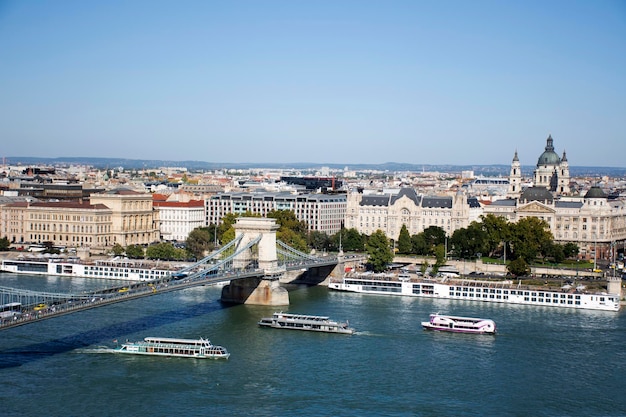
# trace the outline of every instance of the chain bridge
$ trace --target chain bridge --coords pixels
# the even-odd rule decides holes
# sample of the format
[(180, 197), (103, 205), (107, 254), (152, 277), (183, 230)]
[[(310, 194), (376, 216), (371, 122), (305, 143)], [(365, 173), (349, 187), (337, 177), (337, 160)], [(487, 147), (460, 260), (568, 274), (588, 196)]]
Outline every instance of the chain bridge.
[(2, 308), (0, 319), (0, 330), (23, 325), (80, 311), (197, 286), (225, 283), (221, 298), (223, 302), (269, 305), (289, 305), (288, 291), (280, 285), (281, 281), (309, 274), (309, 283), (318, 283), (324, 280), (338, 264), (338, 257), (317, 257), (299, 251), (276, 239), (277, 224), (274, 219), (256, 218), (238, 218), (235, 227), (235, 239), (197, 262), (156, 280), (136, 282), (83, 293), (62, 293), (40, 292), (4, 287), (0, 287), (0, 304)]

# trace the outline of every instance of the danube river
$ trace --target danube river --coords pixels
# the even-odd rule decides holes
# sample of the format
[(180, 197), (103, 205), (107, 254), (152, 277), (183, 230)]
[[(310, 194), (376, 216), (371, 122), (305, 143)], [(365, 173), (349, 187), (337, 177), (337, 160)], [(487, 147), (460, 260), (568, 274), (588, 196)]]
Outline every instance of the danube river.
[[(259, 328), (256, 321), (275, 312), (271, 307), (221, 305), (219, 287), (198, 287), (103, 307), (0, 332), (0, 415), (5, 416), (331, 416), (626, 416), (626, 314), (458, 301), (435, 300), (329, 292), (325, 287), (301, 288), (290, 291), (291, 304), (285, 311), (328, 316), (347, 321), (358, 331), (352, 336)], [(231, 351), (230, 360), (204, 360), (148, 357), (107, 353), (101, 347), (115, 347), (114, 340), (138, 340), (148, 336), (192, 338), (205, 337)], [(419, 324), (433, 312), (491, 318), (498, 324), (497, 336), (450, 334), (423, 331)], [(81, 279), (24, 277), (0, 273), (0, 285), (51, 291), (80, 291), (111, 283)]]

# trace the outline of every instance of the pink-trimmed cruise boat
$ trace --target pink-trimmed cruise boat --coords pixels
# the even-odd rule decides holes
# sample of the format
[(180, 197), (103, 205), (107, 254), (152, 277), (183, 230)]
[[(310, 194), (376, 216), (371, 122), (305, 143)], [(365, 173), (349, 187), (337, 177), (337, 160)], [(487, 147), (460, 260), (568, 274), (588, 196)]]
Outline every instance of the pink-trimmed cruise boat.
[(437, 314), (430, 314), (430, 321), (421, 323), (425, 330), (430, 330), (452, 332), (463, 333), (486, 334), (496, 334), (496, 325), (494, 321), (489, 319), (485, 319), (464, 317), (443, 315)]

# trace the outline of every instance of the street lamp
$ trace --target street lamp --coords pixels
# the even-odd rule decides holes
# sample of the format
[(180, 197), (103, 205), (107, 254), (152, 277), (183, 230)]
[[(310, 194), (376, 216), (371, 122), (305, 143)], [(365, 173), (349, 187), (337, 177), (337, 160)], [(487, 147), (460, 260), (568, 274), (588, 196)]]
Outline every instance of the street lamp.
[(597, 238), (595, 233), (594, 236), (594, 269), (593, 267), (594, 271), (593, 271), (594, 273), (597, 268)]
[(616, 243), (614, 240), (611, 244), (611, 249), (613, 257), (612, 261), (613, 267), (613, 276), (615, 279), (616, 273), (616, 269), (617, 269), (615, 253), (616, 253)]

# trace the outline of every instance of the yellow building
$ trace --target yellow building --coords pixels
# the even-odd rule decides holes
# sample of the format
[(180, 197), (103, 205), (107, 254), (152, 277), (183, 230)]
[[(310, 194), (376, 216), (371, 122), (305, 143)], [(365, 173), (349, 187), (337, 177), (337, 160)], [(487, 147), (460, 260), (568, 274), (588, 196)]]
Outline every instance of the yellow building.
[(19, 243), (26, 242), (25, 221), (25, 210), (28, 205), (27, 201), (19, 202), (0, 204), (0, 237), (6, 237), (11, 243)]
[(101, 204), (107, 207), (111, 210), (111, 238), (110, 245), (119, 244), (125, 246), (138, 244), (142, 245), (151, 243), (160, 240), (158, 213), (153, 207), (152, 195), (149, 193), (141, 193), (128, 189), (120, 188), (100, 193), (92, 194), (90, 197), (91, 204), (96, 205)]
[(13, 243), (39, 243), (48, 242), (56, 246), (78, 247), (85, 246), (91, 247), (98, 246), (106, 246), (110, 242), (111, 222), (111, 210), (106, 206), (99, 204), (94, 205), (74, 202), (19, 202), (2, 206), (1, 225), (2, 236), (6, 237)]

